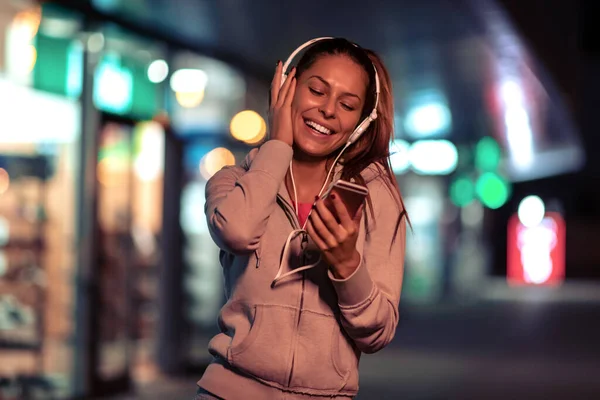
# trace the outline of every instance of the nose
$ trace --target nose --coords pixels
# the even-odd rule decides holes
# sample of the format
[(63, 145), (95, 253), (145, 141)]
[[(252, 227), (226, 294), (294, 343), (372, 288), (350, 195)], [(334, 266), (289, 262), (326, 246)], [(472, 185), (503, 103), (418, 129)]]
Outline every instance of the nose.
[(329, 98), (325, 100), (321, 106), (320, 105), (319, 110), (324, 117), (328, 119), (336, 117), (335, 116), (335, 101), (336, 100), (331, 97), (329, 97)]

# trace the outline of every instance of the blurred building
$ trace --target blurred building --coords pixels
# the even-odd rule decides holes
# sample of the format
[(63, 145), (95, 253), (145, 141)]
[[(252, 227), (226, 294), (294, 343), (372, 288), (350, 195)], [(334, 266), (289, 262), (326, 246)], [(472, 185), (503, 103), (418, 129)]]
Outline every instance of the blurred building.
[[(124, 392), (165, 372), (176, 373), (202, 366), (207, 359), (206, 343), (216, 328), (217, 313), (224, 300), (218, 250), (208, 234), (204, 217), (204, 188), (207, 180), (223, 166), (240, 162), (248, 151), (265, 139), (268, 88), (273, 61), (283, 58), (305, 40), (323, 33), (322, 26), (293, 32), (281, 43), (282, 35), (271, 34), (284, 26), (256, 28), (272, 11), (263, 1), (257, 11), (239, 9), (215, 29), (219, 8), (206, 2), (134, 1), (19, 1), (0, 2), (0, 398), (26, 390), (25, 398), (68, 398)], [(408, 240), (403, 305), (477, 299), (492, 281), (507, 285), (507, 250), (511, 247), (509, 221), (526, 193), (515, 196), (514, 185), (578, 171), (586, 161), (579, 135), (547, 72), (529, 52), (494, 2), (462, 2), (454, 9), (445, 2), (403, 2), (403, 19), (393, 13), (373, 12), (380, 29), (372, 34), (353, 27), (333, 27), (331, 34), (351, 37), (380, 52), (391, 70), (397, 103), (396, 136), (392, 146), (392, 165), (400, 183), (413, 228)], [(559, 193), (543, 199), (542, 223), (546, 210), (564, 216), (564, 198)], [(538, 252), (541, 234), (528, 234)], [(203, 38), (203, 45), (193, 46), (192, 37)], [(527, 215), (538, 212), (539, 208), (525, 209)], [(526, 216), (517, 225), (527, 229)]]

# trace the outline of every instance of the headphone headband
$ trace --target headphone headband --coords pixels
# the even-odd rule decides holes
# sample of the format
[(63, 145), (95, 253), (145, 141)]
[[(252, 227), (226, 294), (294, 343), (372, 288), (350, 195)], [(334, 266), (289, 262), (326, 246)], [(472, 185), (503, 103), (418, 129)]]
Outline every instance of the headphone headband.
[[(357, 127), (349, 138), (346, 146), (350, 145), (356, 141), (368, 127), (373, 120), (377, 119), (377, 109), (379, 101), (380, 85), (378, 74), (375, 65), (371, 62), (374, 71), (375, 89), (375, 103), (373, 109), (369, 114)], [(281, 86), (285, 81), (287, 77), (286, 72), (294, 59), (301, 51), (317, 42), (335, 39), (334, 37), (319, 37), (307, 41), (292, 52), (284, 64), (282, 70)], [(362, 50), (362, 48), (355, 43), (349, 42), (357, 48)]]

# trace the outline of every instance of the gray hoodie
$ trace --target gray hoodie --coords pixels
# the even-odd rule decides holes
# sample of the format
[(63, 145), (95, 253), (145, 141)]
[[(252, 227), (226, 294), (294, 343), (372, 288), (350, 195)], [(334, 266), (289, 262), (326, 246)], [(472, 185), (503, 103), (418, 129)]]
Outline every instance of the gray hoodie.
[(397, 221), (400, 214), (394, 193), (388, 189), (374, 167), (362, 171), (373, 202), (374, 218), (362, 218), (357, 244), (362, 261), (354, 273), (346, 279), (336, 279), (322, 260), (313, 268), (293, 274), (273, 285), (281, 261), (284, 273), (319, 260), (318, 248), (307, 235), (299, 235), (289, 242), (288, 258), (281, 260), (288, 235), (300, 226), (283, 181), (292, 158), (293, 149), (283, 141), (269, 140), (258, 149), (252, 150), (241, 165), (223, 168), (206, 183), (206, 214), (212, 238), (220, 248), (220, 261), (223, 268), (227, 299), (218, 319), (220, 331), (209, 343), (209, 352), (216, 358), (197, 384), (226, 399), (244, 398), (252, 388), (259, 388), (265, 397), (279, 398), (276, 393), (287, 392), (291, 394), (334, 397), (352, 397), (358, 393), (358, 366), (361, 353), (374, 353), (386, 346), (394, 336), (398, 321), (398, 308), (402, 283), (406, 226), (403, 220), (396, 233)]

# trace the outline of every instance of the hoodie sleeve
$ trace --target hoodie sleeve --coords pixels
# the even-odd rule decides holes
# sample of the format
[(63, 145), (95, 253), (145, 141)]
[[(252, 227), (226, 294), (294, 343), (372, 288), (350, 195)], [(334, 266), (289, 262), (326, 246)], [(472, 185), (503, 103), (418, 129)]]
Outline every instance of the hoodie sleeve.
[[(406, 222), (404, 217), (397, 228), (397, 222), (401, 211), (396, 204), (395, 197), (379, 178), (370, 188), (374, 210), (374, 224), (365, 239), (361, 254), (361, 265), (346, 279), (336, 279), (330, 271), (329, 276), (338, 295), (338, 303), (341, 313), (341, 322), (347, 334), (352, 338), (359, 349), (365, 353), (374, 353), (385, 347), (394, 337), (399, 318), (398, 308), (403, 277), (405, 249)], [(391, 243), (395, 234), (395, 241)]]
[(220, 248), (233, 253), (246, 253), (257, 249), (259, 241), (265, 230), (269, 216), (276, 204), (276, 197), (292, 158), (292, 148), (286, 143), (276, 140), (270, 140), (263, 144), (255, 153), (250, 166), (247, 171), (239, 167), (227, 167), (216, 173), (207, 183), (205, 212), (210, 233), (214, 241)]

